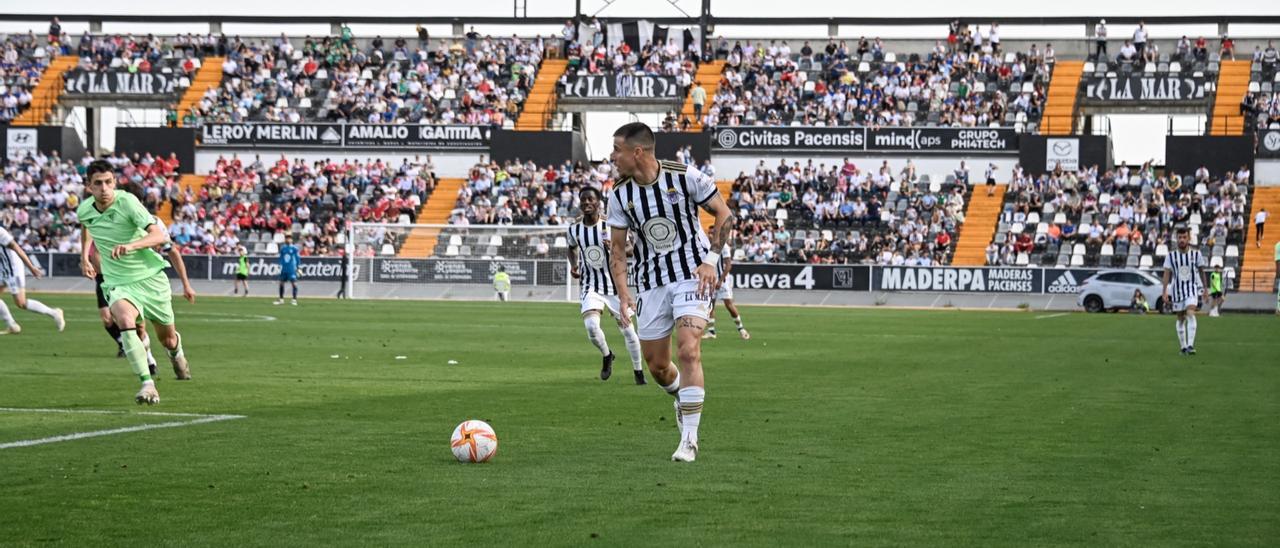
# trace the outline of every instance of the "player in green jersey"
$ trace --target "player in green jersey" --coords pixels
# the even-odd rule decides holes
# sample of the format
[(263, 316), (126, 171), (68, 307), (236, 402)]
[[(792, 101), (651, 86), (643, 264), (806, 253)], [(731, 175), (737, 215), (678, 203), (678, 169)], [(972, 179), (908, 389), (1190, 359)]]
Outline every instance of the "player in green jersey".
[(83, 202), (76, 211), (83, 228), (82, 234), (82, 268), (87, 276), (96, 274), (87, 254), (91, 245), (97, 250), (104, 280), (104, 289), (112, 314), (120, 330), (126, 357), (143, 385), (134, 398), (137, 403), (155, 404), (159, 402), (159, 396), (147, 366), (146, 351), (136, 331), (139, 316), (151, 321), (179, 379), (190, 379), (189, 369), (174, 320), (170, 284), (163, 271), (167, 264), (152, 248), (168, 241), (168, 235), (155, 221), (139, 200), (127, 191), (118, 189), (112, 165), (104, 161), (93, 161), (87, 169), (87, 189), (92, 198)]
[(508, 300), (510, 295), (511, 285), (510, 276), (505, 270), (505, 266), (499, 266), (498, 271), (493, 278), (493, 283), (495, 291), (499, 300), (504, 302)]

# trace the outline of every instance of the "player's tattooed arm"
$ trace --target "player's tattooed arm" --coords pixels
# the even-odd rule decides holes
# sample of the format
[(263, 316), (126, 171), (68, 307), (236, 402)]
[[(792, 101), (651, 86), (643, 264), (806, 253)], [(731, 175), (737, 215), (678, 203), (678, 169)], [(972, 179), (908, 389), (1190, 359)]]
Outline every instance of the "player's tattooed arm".
[(722, 197), (717, 193), (702, 205), (703, 209), (715, 216), (715, 223), (709, 235), (712, 250), (718, 252), (729, 240), (736, 218), (732, 211)]

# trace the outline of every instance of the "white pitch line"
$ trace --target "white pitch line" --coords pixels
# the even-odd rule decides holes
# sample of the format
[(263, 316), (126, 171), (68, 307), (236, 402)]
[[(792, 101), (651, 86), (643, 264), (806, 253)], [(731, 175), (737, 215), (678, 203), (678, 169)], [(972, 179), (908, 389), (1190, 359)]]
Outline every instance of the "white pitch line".
[(1063, 313), (1059, 313), (1046, 315), (1037, 316), (1033, 319), (1046, 319), (1067, 316), (1071, 313)]
[(19, 412), (116, 415), (163, 416), (194, 418), (192, 420), (158, 423), (78, 433), (28, 440), (22, 440), (0, 444), (0, 450), (12, 448), (23, 447), (126, 433), (165, 428), (169, 428), (247, 418), (242, 415), (213, 415), (186, 413), (148, 412), (130, 412), (107, 410), (87, 410), (36, 408), (0, 408), (0, 412)]

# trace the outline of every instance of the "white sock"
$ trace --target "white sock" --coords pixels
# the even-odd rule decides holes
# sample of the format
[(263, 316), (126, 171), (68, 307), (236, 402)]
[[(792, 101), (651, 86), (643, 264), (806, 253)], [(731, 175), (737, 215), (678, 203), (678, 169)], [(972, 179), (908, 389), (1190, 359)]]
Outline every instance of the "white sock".
[(738, 330), (743, 330), (744, 328), (743, 322), (740, 315), (733, 318), (735, 322), (736, 326)]
[(713, 318), (708, 320), (707, 324), (707, 328), (706, 328), (709, 333), (715, 333), (716, 324), (716, 320)]
[(642, 354), (640, 342), (638, 335), (633, 324), (625, 328), (618, 326), (624, 338), (625, 344), (632, 361), (634, 371), (642, 371)]
[(679, 389), (680, 410), (682, 417), (682, 440), (696, 445), (698, 440), (698, 431), (705, 395), (704, 387), (689, 386)]
[(680, 397), (679, 392), (681, 378), (677, 369), (677, 375), (671, 384), (662, 386), (662, 389), (679, 401)]
[(147, 333), (145, 331), (141, 337), (141, 341), (146, 351), (146, 355), (149, 365), (157, 363), (152, 352), (151, 346), (151, 342)]
[(599, 349), (603, 356), (607, 356), (611, 353), (604, 333), (600, 326), (600, 317), (597, 315), (591, 315), (584, 318), (588, 338), (591, 343)]
[(11, 327), (16, 325), (11, 313), (4, 301), (0, 299), (0, 321), (4, 322), (6, 326)]
[(1176, 320), (1176, 330), (1180, 344), (1180, 348), (1184, 349), (1188, 346), (1187, 341), (1187, 329), (1183, 319)]
[(1190, 314), (1187, 318), (1187, 346), (1194, 347), (1197, 328), (1197, 323), (1196, 316)]
[(36, 313), (52, 317), (56, 317), (56, 312), (52, 309), (40, 302), (34, 299), (27, 299), (27, 310)]

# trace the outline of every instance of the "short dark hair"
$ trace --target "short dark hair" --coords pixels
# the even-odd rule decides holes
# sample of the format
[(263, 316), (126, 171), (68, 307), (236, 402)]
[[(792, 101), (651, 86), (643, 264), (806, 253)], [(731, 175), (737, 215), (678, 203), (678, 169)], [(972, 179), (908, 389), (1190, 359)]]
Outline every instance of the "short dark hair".
[(119, 186), (119, 188), (131, 194), (141, 202), (145, 202), (144, 191), (140, 184), (133, 182), (127, 182)]
[(114, 168), (110, 163), (104, 160), (95, 160), (87, 166), (86, 177), (87, 178), (91, 179), (94, 175), (105, 172), (110, 173), (114, 173)]
[(652, 149), (655, 145), (655, 137), (651, 128), (647, 125), (641, 122), (631, 122), (618, 128), (613, 135), (615, 137), (622, 137), (625, 142), (647, 149)]
[(603, 196), (600, 190), (595, 187), (591, 186), (585, 186), (580, 189), (579, 194), (581, 196), (586, 194), (591, 193), (595, 194), (597, 200), (603, 201)]
[(1181, 226), (1176, 228), (1175, 233), (1177, 235), (1185, 234), (1189, 234), (1189, 228), (1185, 226)]

